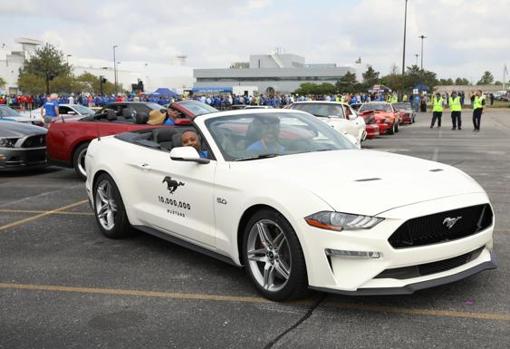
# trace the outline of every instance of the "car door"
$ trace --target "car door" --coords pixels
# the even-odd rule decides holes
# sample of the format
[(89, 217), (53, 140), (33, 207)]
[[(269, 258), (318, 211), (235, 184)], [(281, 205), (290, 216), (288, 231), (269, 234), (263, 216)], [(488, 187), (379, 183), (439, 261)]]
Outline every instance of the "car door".
[(136, 197), (140, 199), (134, 203), (133, 207), (139, 220), (145, 225), (167, 234), (173, 235), (208, 248), (215, 247), (213, 199), (213, 191), (216, 166), (216, 160), (206, 164), (199, 164), (192, 162), (171, 160), (169, 152), (140, 146), (136, 152), (128, 155), (133, 178), (135, 179), (133, 186), (137, 192)]
[(349, 121), (349, 133), (355, 137), (360, 142), (360, 138), (365, 127), (365, 123), (360, 116), (358, 116), (356, 112), (349, 106), (348, 105), (344, 105), (344, 111), (346, 120)]

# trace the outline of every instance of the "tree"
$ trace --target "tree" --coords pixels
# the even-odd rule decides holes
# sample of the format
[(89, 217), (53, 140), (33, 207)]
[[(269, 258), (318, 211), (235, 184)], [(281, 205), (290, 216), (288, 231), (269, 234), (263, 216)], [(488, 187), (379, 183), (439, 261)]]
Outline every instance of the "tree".
[(494, 85), (498, 86), (502, 86), (504, 84), (500, 81), (496, 81), (495, 80)]
[(360, 86), (358, 82), (357, 81), (355, 73), (348, 72), (338, 80), (336, 84), (336, 87), (339, 93), (356, 92), (360, 90)]
[(0, 88), (2, 88), (7, 84), (6, 80), (4, 80), (1, 76), (0, 79)]
[(493, 83), (494, 81), (494, 76), (489, 71), (485, 71), (481, 78), (477, 83), (477, 85), (488, 85)]
[(62, 52), (50, 44), (46, 44), (45, 46), (36, 50), (33, 56), (25, 63), (23, 68), (20, 72), (19, 80), (23, 79), (25, 74), (30, 74), (42, 78), (45, 84), (46, 95), (50, 93), (50, 81), (60, 76), (71, 76), (71, 66), (64, 62), (64, 56)]
[(294, 91), (294, 93), (301, 95), (318, 95), (333, 94), (337, 91), (335, 85), (328, 83), (317, 84), (311, 83), (302, 83), (299, 88)]
[(379, 83), (379, 77), (380, 73), (379, 72), (374, 70), (372, 66), (369, 65), (364, 73), (362, 73), (363, 81), (366, 85), (371, 86), (372, 86)]
[(450, 78), (446, 79), (439, 79), (438, 84), (439, 85), (443, 85), (441, 86), (448, 85), (454, 85), (454, 81)]
[(21, 91), (25, 94), (36, 95), (45, 93), (45, 82), (43, 78), (37, 75), (29, 73), (20, 73), (18, 80), (18, 85)]
[(470, 85), (470, 83), (468, 79), (464, 78), (457, 77), (455, 81), (455, 85)]

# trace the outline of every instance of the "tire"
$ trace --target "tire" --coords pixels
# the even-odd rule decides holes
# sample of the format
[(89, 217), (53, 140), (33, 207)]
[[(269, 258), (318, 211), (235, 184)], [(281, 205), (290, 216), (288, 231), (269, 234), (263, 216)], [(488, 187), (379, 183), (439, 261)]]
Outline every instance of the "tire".
[(396, 130), (395, 132), (396, 127), (396, 123), (393, 123), (392, 127), (389, 129), (388, 129), (387, 133), (391, 135), (395, 134)]
[(264, 209), (257, 212), (250, 218), (244, 230), (241, 255), (242, 261), (250, 278), (258, 291), (266, 298), (275, 301), (281, 301), (300, 298), (304, 297), (308, 292), (308, 284), (306, 266), (300, 243), (293, 229), (287, 220), (278, 212), (268, 209)]
[(96, 220), (100, 230), (106, 236), (113, 239), (124, 238), (133, 235), (135, 229), (130, 225), (120, 193), (113, 179), (107, 173), (102, 173), (96, 180), (93, 187), (93, 207)]
[(394, 132), (397, 133), (399, 132), (399, 123), (396, 123), (395, 130)]
[(73, 167), (75, 171), (75, 172), (82, 180), (86, 180), (85, 163), (85, 158), (87, 150), (89, 143), (87, 142), (88, 143), (83, 143), (78, 146), (75, 150), (73, 154)]

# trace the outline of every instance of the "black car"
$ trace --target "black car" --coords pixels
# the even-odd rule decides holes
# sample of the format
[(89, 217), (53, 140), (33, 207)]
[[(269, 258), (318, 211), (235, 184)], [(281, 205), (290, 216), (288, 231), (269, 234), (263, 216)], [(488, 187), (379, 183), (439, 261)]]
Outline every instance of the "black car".
[(17, 170), (31, 168), (36, 168), (45, 167), (47, 163), (46, 152), (46, 137), (47, 131), (45, 128), (11, 121), (2, 121), (0, 124), (0, 171), (11, 170)]

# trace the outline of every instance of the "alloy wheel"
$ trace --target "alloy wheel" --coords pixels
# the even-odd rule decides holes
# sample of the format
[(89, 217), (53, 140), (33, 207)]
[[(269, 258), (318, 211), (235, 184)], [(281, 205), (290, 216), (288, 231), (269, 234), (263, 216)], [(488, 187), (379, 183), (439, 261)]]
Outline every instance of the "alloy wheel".
[(98, 185), (96, 190), (95, 201), (95, 208), (97, 217), (102, 227), (106, 230), (110, 230), (114, 228), (115, 224), (115, 218), (117, 211), (117, 205), (113, 198), (112, 191), (112, 184), (106, 179), (101, 181)]
[(285, 287), (289, 279), (292, 268), (292, 258), (289, 243), (284, 232), (276, 222), (268, 219), (261, 219), (254, 224), (249, 233), (247, 244), (247, 257), (251, 273), (256, 281), (264, 290), (272, 292), (277, 292)]

